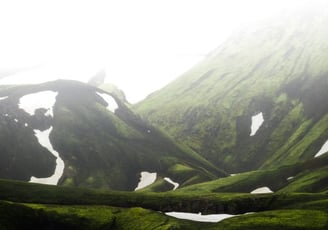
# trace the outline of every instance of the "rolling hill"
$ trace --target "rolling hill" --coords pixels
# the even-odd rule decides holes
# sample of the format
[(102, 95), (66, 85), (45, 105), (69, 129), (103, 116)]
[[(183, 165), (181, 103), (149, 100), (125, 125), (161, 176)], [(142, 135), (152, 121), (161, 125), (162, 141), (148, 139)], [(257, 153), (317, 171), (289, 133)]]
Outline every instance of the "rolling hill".
[[(5, 87), (0, 90), (0, 127), (1, 163), (0, 176), (3, 178), (45, 183), (44, 179), (56, 173), (56, 181), (49, 182), (53, 184), (122, 190), (134, 190), (137, 186), (142, 171), (156, 172), (158, 179), (168, 177), (177, 182), (182, 186), (212, 179), (228, 175), (214, 166), (195, 152), (182, 145), (177, 144), (171, 139), (156, 128), (143, 121), (128, 108), (118, 99), (102, 90), (86, 84), (73, 81), (58, 80), (58, 81), (37, 85), (33, 85)], [(187, 168), (187, 172), (178, 169), (179, 167)]]

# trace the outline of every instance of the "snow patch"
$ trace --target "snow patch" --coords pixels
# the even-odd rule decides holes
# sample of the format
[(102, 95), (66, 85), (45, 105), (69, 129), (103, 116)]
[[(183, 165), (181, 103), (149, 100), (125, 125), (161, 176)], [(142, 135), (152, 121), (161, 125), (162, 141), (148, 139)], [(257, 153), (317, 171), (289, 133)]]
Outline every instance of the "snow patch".
[(315, 157), (314, 155), (315, 158), (320, 156), (327, 152), (328, 152), (328, 139), (323, 145), (320, 150), (316, 153)]
[(52, 126), (50, 128), (44, 131), (36, 130), (34, 130), (36, 136), (40, 144), (41, 145), (46, 148), (57, 158), (56, 161), (56, 166), (54, 174), (52, 176), (45, 178), (37, 178), (33, 176), (31, 177), (29, 182), (45, 184), (57, 185), (59, 180), (61, 177), (63, 173), (64, 169), (64, 162), (60, 157), (57, 151), (54, 150), (52, 145), (50, 142), (49, 136), (52, 130)]
[(24, 126), (27, 127), (28, 127), (28, 123), (25, 123)]
[(8, 117), (10, 115), (6, 113), (5, 116)]
[(295, 177), (288, 177), (287, 179), (288, 181), (293, 179)]
[(14, 120), (17, 124), (19, 120), (15, 118)]
[(141, 172), (141, 175), (140, 180), (137, 187), (136, 186), (135, 191), (146, 187), (154, 183), (157, 177), (157, 173), (152, 173), (144, 171), (145, 172)]
[(268, 187), (261, 187), (259, 188), (258, 188), (254, 190), (251, 192), (249, 193), (253, 194), (257, 194), (268, 193), (273, 193), (273, 191)]
[(112, 112), (114, 113), (115, 111), (118, 107), (118, 105), (114, 98), (112, 96), (108, 95), (110, 94), (95, 92), (106, 101), (108, 105), (107, 104), (107, 109)]
[(19, 103), (19, 108), (22, 109), (31, 115), (34, 115), (36, 109), (43, 108), (47, 109), (48, 110), (46, 114), (44, 115), (49, 115), (53, 117), (53, 107), (56, 101), (57, 92), (49, 91), (43, 91), (36, 93), (32, 94), (28, 94), (20, 98)]
[(250, 136), (254, 136), (263, 123), (264, 122), (263, 113), (261, 112), (253, 116), (252, 117), (251, 131)]
[(5, 97), (0, 97), (0, 101), (3, 100), (7, 99), (9, 97), (7, 96), (3, 96)]
[(175, 190), (179, 187), (179, 183), (177, 183), (171, 180), (170, 178), (166, 177), (163, 179), (174, 186), (173, 190)]
[(217, 214), (203, 215), (200, 213), (194, 213), (176, 212), (166, 212), (165, 214), (169, 216), (174, 217), (180, 219), (190, 220), (194, 221), (203, 222), (212, 222), (216, 223), (225, 219), (233, 217), (238, 215), (222, 214)]

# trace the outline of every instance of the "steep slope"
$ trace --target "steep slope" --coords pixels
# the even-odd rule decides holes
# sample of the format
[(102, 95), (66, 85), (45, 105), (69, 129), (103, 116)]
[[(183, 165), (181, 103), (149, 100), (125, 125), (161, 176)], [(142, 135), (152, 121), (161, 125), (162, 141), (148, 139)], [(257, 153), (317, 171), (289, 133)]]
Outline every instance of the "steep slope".
[[(169, 177), (182, 185), (213, 179), (227, 174), (217, 168), (193, 151), (176, 143), (157, 129), (143, 121), (130, 110), (116, 97), (92, 86), (78, 82), (61, 80), (38, 85), (19, 86), (0, 89), (0, 122), (1, 164), (0, 177), (5, 178), (36, 181), (40, 181), (40, 178), (51, 176), (56, 168), (58, 184), (99, 188), (108, 188), (122, 190), (132, 190), (137, 186), (141, 171), (157, 172), (158, 177)], [(179, 164), (190, 169), (190, 173), (186, 175), (176, 170), (171, 170)], [(62, 164), (62, 170), (57, 170), (56, 165)], [(37, 105), (48, 102), (52, 101), (51, 105)]]
[[(153, 124), (162, 128), (178, 140), (184, 143), (204, 156), (208, 160), (232, 173), (264, 168), (275, 168), (282, 165), (287, 165), (313, 158), (317, 152), (328, 138), (328, 42), (327, 38), (328, 8), (326, 3), (319, 7), (314, 4), (303, 10), (299, 10), (282, 14), (279, 19), (269, 20), (263, 25), (252, 30), (236, 33), (217, 49), (210, 54), (201, 62), (182, 76), (167, 86), (151, 95), (142, 102), (134, 106), (135, 110)], [(258, 123), (257, 128), (252, 123), (252, 118)], [(262, 117), (264, 122), (260, 123)]]

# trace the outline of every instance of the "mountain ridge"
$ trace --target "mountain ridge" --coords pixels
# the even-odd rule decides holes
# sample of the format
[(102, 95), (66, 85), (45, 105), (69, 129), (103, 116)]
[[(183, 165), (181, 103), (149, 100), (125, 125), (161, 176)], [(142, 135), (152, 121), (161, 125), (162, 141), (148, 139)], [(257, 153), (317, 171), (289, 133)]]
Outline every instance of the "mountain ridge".
[[(157, 172), (178, 181), (182, 185), (194, 176), (194, 181), (202, 181), (227, 175), (193, 151), (175, 142), (159, 130), (145, 122), (132, 112), (124, 103), (114, 96), (98, 88), (74, 81), (60, 80), (37, 85), (26, 85), (7, 88), (0, 91), (0, 96), (8, 97), (0, 101), (0, 105), (2, 130), (8, 128), (12, 123), (20, 128), (16, 130), (7, 130), (14, 135), (23, 134), (22, 138), (32, 137), (36, 141), (33, 130), (37, 129), (42, 131), (53, 127), (49, 137), (51, 143), (65, 163), (64, 173), (58, 184), (74, 186), (95, 187), (104, 187), (122, 190), (133, 190), (137, 185), (141, 171), (148, 171)], [(36, 110), (35, 114), (31, 115), (22, 109), (18, 108), (18, 103), (23, 96), (46, 91), (53, 91), (58, 92), (53, 109), (53, 117), (46, 115), (47, 109)], [(10, 147), (1, 149), (2, 155), (7, 153), (7, 161), (2, 161), (4, 168), (8, 168), (15, 160), (15, 155), (17, 151), (28, 157), (30, 162), (34, 162), (34, 155), (28, 153), (29, 149), (33, 152), (40, 148), (47, 151), (35, 141), (28, 146), (26, 142), (20, 143), (20, 150), (9, 151)], [(40, 160), (47, 156), (51, 159), (44, 159), (44, 162), (34, 166), (35, 170), (43, 167), (43, 177), (49, 175), (54, 167), (54, 157), (49, 154), (41, 155), (36, 158)], [(26, 166), (20, 164), (16, 164), (19, 169), (15, 168), (9, 173), (4, 172), (0, 177), (26, 180), (31, 176), (36, 176), (36, 173), (26, 174), (31, 168), (27, 170), (23, 176), (14, 176)], [(117, 105), (116, 111), (110, 111), (106, 108), (109, 104), (97, 92), (110, 95)], [(191, 173), (179, 176), (180, 172), (168, 169), (179, 164), (189, 167)], [(7, 144), (6, 140), (1, 142), (3, 146)], [(1, 137), (7, 138), (9, 134)], [(11, 119), (11, 124), (6, 120)], [(49, 165), (52, 160), (51, 167)]]

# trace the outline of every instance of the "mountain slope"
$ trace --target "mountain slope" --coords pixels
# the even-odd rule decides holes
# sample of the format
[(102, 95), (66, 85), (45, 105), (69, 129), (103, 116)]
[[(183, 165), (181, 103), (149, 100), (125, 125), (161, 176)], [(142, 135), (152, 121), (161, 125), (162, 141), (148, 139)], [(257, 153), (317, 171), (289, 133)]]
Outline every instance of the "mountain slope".
[[(46, 177), (53, 174), (55, 166), (61, 163), (50, 152), (57, 152), (63, 163), (63, 171), (57, 175), (59, 180), (58, 184), (99, 188), (108, 188), (122, 190), (132, 190), (136, 188), (142, 171), (156, 172), (159, 177), (169, 177), (182, 185), (213, 179), (227, 174), (217, 168), (193, 151), (176, 143), (156, 128), (143, 121), (114, 96), (94, 87), (78, 82), (61, 80), (38, 85), (20, 86), (5, 88), (0, 91), (1, 100), (0, 105), (0, 142), (2, 146), (0, 153), (2, 167), (0, 173), (1, 178), (28, 180), (32, 177)], [(177, 165), (183, 165), (191, 169), (187, 176), (171, 169)], [(53, 106), (44, 107), (40, 105), (33, 108), (28, 107), (43, 101), (53, 101)], [(48, 137), (42, 135), (49, 133)], [(54, 98), (48, 98), (49, 94)]]
[(302, 192), (309, 192), (313, 193), (328, 192), (328, 173), (327, 169), (328, 161), (328, 154), (308, 161), (287, 166), (280, 167), (276, 169), (268, 170), (259, 170), (242, 173), (211, 181), (188, 186), (177, 191), (178, 193), (203, 192), (239, 192), (250, 193), (259, 188), (267, 187), (273, 192), (281, 193)]
[[(270, 21), (254, 30), (237, 33), (209, 55), (201, 62), (172, 83), (151, 95), (142, 102), (134, 106), (135, 110), (153, 124), (162, 128), (178, 140), (184, 143), (204, 156), (208, 160), (230, 172), (239, 172), (263, 168), (274, 168), (286, 164), (291, 164), (313, 158), (316, 153), (328, 138), (328, 75), (328, 30), (326, 26), (328, 22), (327, 4), (320, 8), (309, 6), (307, 10), (302, 10), (280, 15), (280, 19)], [(262, 115), (264, 122), (255, 133), (251, 133), (252, 119), (255, 115)]]

